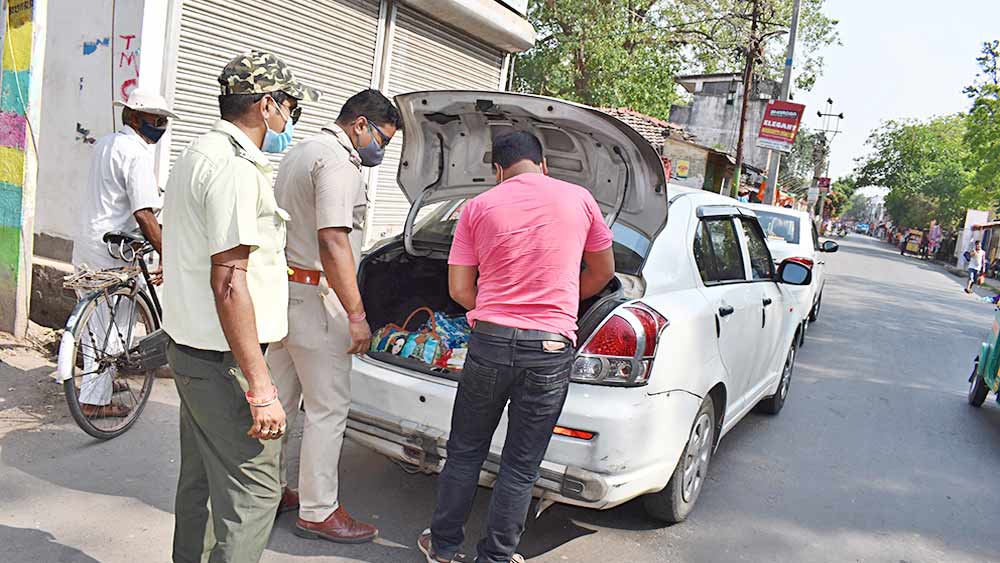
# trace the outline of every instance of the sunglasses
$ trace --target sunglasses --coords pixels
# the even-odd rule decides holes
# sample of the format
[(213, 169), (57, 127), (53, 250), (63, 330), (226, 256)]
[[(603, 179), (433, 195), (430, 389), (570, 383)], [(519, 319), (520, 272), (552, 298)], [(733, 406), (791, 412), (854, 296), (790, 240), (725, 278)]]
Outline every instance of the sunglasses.
[(271, 101), (274, 102), (279, 109), (279, 111), (283, 116), (286, 109), (289, 113), (289, 118), (292, 121), (293, 125), (297, 125), (302, 113), (302, 107), (298, 105), (290, 109), (286, 108), (282, 104), (278, 104), (273, 97), (270, 97)]
[(372, 122), (372, 120), (366, 116), (364, 116), (367, 121), (369, 126), (377, 132), (380, 138), (380, 145), (383, 149), (388, 145), (391, 140), (391, 138)]

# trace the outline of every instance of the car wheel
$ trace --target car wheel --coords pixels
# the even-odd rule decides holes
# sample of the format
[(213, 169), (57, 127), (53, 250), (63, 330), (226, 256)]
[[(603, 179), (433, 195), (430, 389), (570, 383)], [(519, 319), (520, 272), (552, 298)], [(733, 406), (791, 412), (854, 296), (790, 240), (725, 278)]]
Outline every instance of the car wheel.
[(816, 303), (810, 312), (809, 317), (809, 322), (815, 322), (818, 320), (820, 312), (822, 301), (822, 292), (818, 298)]
[(657, 493), (648, 494), (643, 497), (644, 508), (651, 517), (672, 524), (685, 520), (692, 510), (707, 478), (708, 470), (714, 448), (716, 431), (714, 402), (710, 396), (705, 398), (692, 426), (688, 441), (682, 454), (666, 487)]
[(792, 377), (797, 349), (793, 342), (789, 350), (782, 370), (781, 379), (778, 387), (774, 395), (765, 399), (759, 403), (758, 410), (766, 414), (777, 415), (781, 411), (786, 400)]
[(986, 385), (984, 380), (978, 373), (978, 361), (973, 369), (970, 380), (970, 384), (968, 394), (968, 403), (974, 407), (981, 407), (985, 401), (990, 390)]

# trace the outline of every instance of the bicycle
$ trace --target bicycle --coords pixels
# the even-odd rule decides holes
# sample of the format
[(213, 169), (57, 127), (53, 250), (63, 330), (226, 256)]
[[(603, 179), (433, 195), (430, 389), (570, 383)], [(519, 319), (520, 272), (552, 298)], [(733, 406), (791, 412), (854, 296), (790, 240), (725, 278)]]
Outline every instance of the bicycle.
[(84, 270), (66, 278), (63, 287), (77, 291), (80, 298), (69, 318), (59, 348), (57, 373), (62, 383), (71, 415), (83, 431), (97, 439), (110, 440), (129, 430), (139, 418), (150, 396), (157, 368), (165, 364), (166, 335), (160, 328), (162, 312), (145, 259), (154, 248), (138, 233), (111, 232), (104, 235), (103, 240), (112, 256), (127, 263), (124, 267), (102, 270)]

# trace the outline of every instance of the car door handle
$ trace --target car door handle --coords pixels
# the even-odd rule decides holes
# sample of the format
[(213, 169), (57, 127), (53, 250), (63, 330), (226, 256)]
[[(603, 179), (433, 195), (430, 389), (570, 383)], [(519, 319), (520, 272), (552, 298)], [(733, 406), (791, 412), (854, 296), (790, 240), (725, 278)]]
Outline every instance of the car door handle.
[(768, 306), (772, 305), (773, 302), (771, 298), (763, 298), (762, 303), (764, 307), (768, 307)]
[(720, 306), (718, 310), (719, 316), (724, 317), (728, 316), (734, 313), (735, 311), (734, 307), (730, 306)]

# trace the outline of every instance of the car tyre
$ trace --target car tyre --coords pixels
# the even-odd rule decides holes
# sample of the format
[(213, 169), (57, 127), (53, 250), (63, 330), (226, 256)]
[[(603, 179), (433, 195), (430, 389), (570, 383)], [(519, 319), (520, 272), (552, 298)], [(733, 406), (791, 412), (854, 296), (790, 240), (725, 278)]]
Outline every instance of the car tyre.
[(820, 312), (822, 301), (822, 293), (820, 293), (816, 303), (810, 312), (809, 317), (809, 322), (815, 322), (818, 320)]
[(970, 380), (970, 384), (968, 392), (968, 401), (970, 405), (977, 408), (981, 407), (985, 401), (989, 393), (989, 389), (986, 385), (984, 380), (978, 373), (978, 361), (974, 367)]
[(774, 395), (763, 400), (758, 405), (758, 411), (770, 415), (777, 415), (782, 409), (785, 403), (793, 374), (795, 358), (797, 354), (797, 348), (793, 342), (786, 357), (778, 387)]
[(707, 478), (708, 471), (716, 440), (715, 404), (709, 395), (704, 400), (696, 416), (689, 435), (689, 439), (669, 481), (664, 490), (643, 496), (643, 503), (645, 510), (651, 517), (669, 524), (674, 524), (684, 521), (693, 509)]

